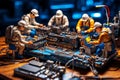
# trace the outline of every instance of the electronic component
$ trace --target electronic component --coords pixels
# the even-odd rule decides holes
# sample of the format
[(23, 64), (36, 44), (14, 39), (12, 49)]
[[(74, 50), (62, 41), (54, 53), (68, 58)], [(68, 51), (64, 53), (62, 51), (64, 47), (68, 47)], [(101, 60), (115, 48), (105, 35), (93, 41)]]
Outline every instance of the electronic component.
[(53, 63), (55, 62), (48, 60), (50, 61), (44, 62), (46, 63), (36, 61), (34, 60), (31, 61), (27, 64), (15, 69), (14, 72), (14, 76), (16, 76), (20, 77), (24, 79), (33, 79), (35, 80), (38, 79), (36, 80), (40, 79), (49, 80), (57, 78), (60, 80), (65, 72), (65, 68), (66, 67), (62, 66), (59, 65)]

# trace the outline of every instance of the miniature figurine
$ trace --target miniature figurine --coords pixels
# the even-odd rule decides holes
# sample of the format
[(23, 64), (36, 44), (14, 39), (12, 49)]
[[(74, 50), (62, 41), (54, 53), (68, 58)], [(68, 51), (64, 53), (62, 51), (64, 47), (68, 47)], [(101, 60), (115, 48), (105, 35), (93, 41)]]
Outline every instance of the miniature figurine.
[(103, 57), (107, 58), (108, 57), (108, 53), (109, 54), (113, 51), (115, 51), (115, 49), (111, 36), (110, 37), (108, 29), (105, 29), (102, 25), (102, 24), (98, 22), (94, 22), (96, 23), (94, 24), (96, 32), (99, 34), (99, 38), (97, 40), (91, 41), (90, 40), (89, 44), (93, 44), (94, 45), (104, 43), (104, 52), (102, 53), (104, 53)]
[(118, 40), (120, 36), (120, 10), (117, 15), (116, 13), (116, 17), (115, 15), (113, 21), (114, 19), (114, 23), (112, 25), (114, 32), (114, 33), (116, 40)]
[(83, 34), (92, 32), (94, 28), (94, 20), (87, 15), (89, 14), (83, 14), (82, 17), (78, 22), (76, 26), (77, 33), (79, 33)]
[(62, 29), (62, 31), (67, 31), (68, 30), (69, 22), (67, 16), (63, 14), (64, 13), (60, 10), (57, 10), (56, 13), (56, 15), (55, 15), (49, 20), (48, 25), (49, 27), (53, 27)]
[[(32, 9), (30, 13), (26, 15), (25, 15), (21, 18), (26, 21), (27, 25), (27, 28), (26, 26), (28, 34), (30, 34), (30, 36), (34, 37), (34, 36), (36, 33), (36, 29), (34, 28), (38, 28), (43, 26), (43, 24), (37, 23), (35, 19), (35, 17), (38, 17), (39, 16), (38, 11), (39, 10), (33, 9)], [(25, 30), (25, 32), (26, 32), (26, 31)]]
[(24, 20), (20, 20), (18, 23), (18, 26), (15, 26), (13, 29), (12, 37), (12, 41), (11, 44), (14, 44), (18, 50), (18, 54), (16, 54), (16, 58), (21, 58), (19, 59), (23, 58), (22, 54), (23, 56), (23, 52), (25, 48), (25, 44), (33, 44), (33, 42), (31, 41), (24, 41), (26, 40), (22, 38), (25, 37), (20, 33), (25, 30), (26, 22)]
[(118, 25), (119, 21), (119, 15), (117, 13), (115, 17), (114, 15), (113, 21), (114, 19), (114, 24), (117, 25)]

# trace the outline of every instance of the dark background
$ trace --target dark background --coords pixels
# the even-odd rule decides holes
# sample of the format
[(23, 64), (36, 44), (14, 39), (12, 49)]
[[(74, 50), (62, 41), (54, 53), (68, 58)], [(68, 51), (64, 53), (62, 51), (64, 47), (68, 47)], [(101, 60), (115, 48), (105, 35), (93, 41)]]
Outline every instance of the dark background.
[(70, 23), (70, 27), (72, 31), (75, 27), (77, 23), (77, 22), (81, 17), (83, 13), (87, 13), (96, 21), (100, 21), (98, 22), (105, 23), (106, 21), (105, 8), (96, 8), (95, 5), (107, 5), (110, 9), (110, 22), (113, 22), (113, 17), (117, 14), (120, 9), (120, 0), (0, 0), (0, 36), (3, 36), (5, 34), (5, 30), (7, 26), (12, 25), (17, 25), (17, 22), (21, 19), (22, 15), (29, 13), (33, 8), (37, 9), (39, 12), (40, 17), (36, 18), (37, 22), (42, 23), (46, 25), (51, 17), (55, 14), (56, 10), (61, 9), (66, 16), (68, 17)]

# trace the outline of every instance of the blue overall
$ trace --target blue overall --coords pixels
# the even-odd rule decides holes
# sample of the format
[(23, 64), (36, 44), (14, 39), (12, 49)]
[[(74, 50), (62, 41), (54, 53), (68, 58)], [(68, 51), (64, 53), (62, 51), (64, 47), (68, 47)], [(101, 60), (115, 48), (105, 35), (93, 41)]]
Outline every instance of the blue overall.
[(36, 29), (31, 29), (30, 36), (33, 37), (36, 35)]
[[(96, 48), (95, 55), (101, 55), (101, 53), (104, 48), (104, 43), (101, 43), (97, 45)], [(86, 40), (86, 38), (90, 37), (90, 34), (86, 34), (88, 35), (84, 35), (84, 42), (85, 46), (89, 47), (90, 49), (93, 45), (88, 43)], [(95, 37), (99, 37), (99, 34), (95, 33), (94, 34), (93, 36)], [(93, 33), (92, 32), (92, 34), (93, 34)]]
[[(95, 55), (101, 55), (101, 53), (104, 48), (104, 43), (103, 42), (101, 43), (96, 46), (96, 50)], [(96, 31), (93, 35), (94, 38), (97, 39), (99, 38), (99, 35)]]

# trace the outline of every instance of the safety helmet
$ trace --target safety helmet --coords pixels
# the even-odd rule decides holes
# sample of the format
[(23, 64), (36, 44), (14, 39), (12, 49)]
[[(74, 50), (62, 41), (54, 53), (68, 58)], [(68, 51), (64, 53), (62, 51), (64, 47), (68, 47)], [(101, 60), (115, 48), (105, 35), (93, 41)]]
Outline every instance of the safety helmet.
[(87, 15), (86, 13), (82, 15), (82, 17), (83, 21), (87, 21), (89, 18), (88, 13)]
[(95, 29), (99, 27), (102, 27), (102, 24), (99, 22), (95, 22), (94, 25)]
[(61, 10), (57, 10), (56, 13), (56, 17), (62, 17), (63, 16), (63, 12)]
[(33, 9), (32, 8), (31, 13), (35, 15), (35, 17), (36, 17), (40, 16), (38, 14), (38, 10), (37, 9)]
[(19, 26), (24, 26), (25, 27), (26, 26), (26, 22), (24, 20), (20, 20), (18, 23)]

